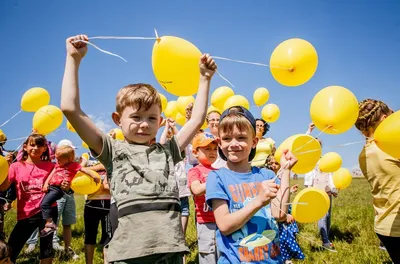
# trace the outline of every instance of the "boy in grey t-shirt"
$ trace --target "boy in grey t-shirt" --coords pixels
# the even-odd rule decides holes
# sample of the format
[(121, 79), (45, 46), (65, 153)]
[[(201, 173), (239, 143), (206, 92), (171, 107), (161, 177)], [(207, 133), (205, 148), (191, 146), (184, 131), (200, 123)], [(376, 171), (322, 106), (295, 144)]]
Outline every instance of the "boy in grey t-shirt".
[(192, 117), (172, 140), (165, 145), (155, 144), (149, 145), (150, 141), (156, 136), (161, 120), (161, 102), (158, 92), (149, 84), (137, 84), (125, 86), (118, 92), (116, 102), (116, 112), (112, 113), (113, 122), (122, 129), (125, 140), (121, 142), (110, 138), (101, 132), (81, 109), (79, 99), (78, 76), (78, 69), (81, 60), (87, 52), (87, 36), (79, 35), (66, 39), (67, 53), (65, 72), (62, 86), (61, 107), (66, 117), (82, 139), (98, 157), (105, 167), (110, 178), (112, 195), (118, 206), (118, 227), (109, 245), (107, 261), (117, 263), (182, 263), (182, 255), (187, 249), (184, 243), (184, 238), (180, 221), (180, 210), (179, 195), (174, 173), (174, 165), (182, 159), (181, 153), (192, 139), (204, 122), (206, 113), (211, 79), (217, 67), (212, 58), (207, 53), (200, 58), (200, 82)]

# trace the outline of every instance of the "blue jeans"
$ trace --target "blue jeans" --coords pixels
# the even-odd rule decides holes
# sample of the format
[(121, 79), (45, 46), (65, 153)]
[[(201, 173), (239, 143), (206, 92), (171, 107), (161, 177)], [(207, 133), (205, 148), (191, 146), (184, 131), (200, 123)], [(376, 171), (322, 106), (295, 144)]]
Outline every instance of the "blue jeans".
[(324, 244), (328, 244), (330, 243), (329, 239), (329, 235), (331, 222), (331, 211), (332, 201), (332, 197), (330, 194), (329, 198), (330, 200), (330, 204), (329, 209), (326, 215), (318, 221), (318, 227), (321, 237), (323, 245)]

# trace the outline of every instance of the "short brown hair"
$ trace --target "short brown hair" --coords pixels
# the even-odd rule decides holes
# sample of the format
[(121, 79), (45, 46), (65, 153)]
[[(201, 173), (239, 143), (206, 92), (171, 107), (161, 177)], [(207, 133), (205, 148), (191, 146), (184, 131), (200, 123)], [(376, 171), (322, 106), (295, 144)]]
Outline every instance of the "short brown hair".
[(75, 157), (75, 152), (73, 148), (69, 146), (61, 146), (56, 149), (55, 155), (57, 159), (60, 158), (65, 158), (69, 160), (70, 162), (74, 161)]
[(246, 131), (250, 130), (251, 131), (253, 136), (255, 136), (255, 131), (252, 125), (248, 119), (242, 115), (238, 114), (235, 112), (231, 112), (222, 119), (219, 124), (218, 129), (219, 132), (222, 131), (225, 133), (231, 133), (233, 130), (235, 125), (240, 131)]
[(162, 108), (161, 105), (161, 100), (159, 95), (156, 89), (149, 84), (139, 83), (137, 84), (131, 84), (124, 87), (120, 89), (117, 95), (116, 100), (116, 112), (121, 114), (124, 109), (128, 106), (133, 107), (140, 110), (143, 106), (147, 111), (151, 106), (156, 105), (160, 108), (160, 113)]
[(372, 129), (374, 130), (380, 122), (382, 115), (389, 115), (393, 113), (393, 110), (389, 108), (386, 104), (381, 101), (373, 99), (365, 99), (359, 103), (359, 116), (355, 124), (356, 128), (362, 132), (367, 132)]

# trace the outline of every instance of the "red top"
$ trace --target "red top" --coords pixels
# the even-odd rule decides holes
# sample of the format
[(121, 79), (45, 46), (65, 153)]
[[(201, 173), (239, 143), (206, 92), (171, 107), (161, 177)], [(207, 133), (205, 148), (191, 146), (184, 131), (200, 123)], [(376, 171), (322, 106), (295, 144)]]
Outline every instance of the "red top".
[(49, 185), (58, 186), (62, 185), (61, 184), (64, 180), (70, 183), (75, 176), (77, 172), (81, 169), (81, 165), (79, 163), (75, 162), (71, 162), (67, 164), (66, 163), (63, 167), (57, 164), (55, 166), (55, 173), (49, 183)]
[[(215, 219), (211, 208), (207, 204), (205, 200), (205, 195), (197, 196), (194, 195), (195, 208), (196, 212), (196, 218), (198, 223), (215, 223)], [(209, 172), (216, 169), (211, 167), (207, 167), (201, 164), (200, 164), (192, 168), (188, 172), (188, 183), (189, 189), (193, 181), (197, 180), (201, 183), (205, 183)]]

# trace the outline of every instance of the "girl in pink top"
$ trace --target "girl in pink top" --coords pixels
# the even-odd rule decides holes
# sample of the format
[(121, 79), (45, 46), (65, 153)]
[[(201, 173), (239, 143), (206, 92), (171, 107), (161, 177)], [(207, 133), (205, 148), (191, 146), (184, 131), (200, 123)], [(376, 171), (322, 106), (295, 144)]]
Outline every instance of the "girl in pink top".
[[(23, 144), (23, 155), (22, 160), (14, 163), (10, 165), (8, 177), (0, 187), (0, 190), (5, 190), (13, 183), (15, 183), (17, 194), (17, 222), (11, 234), (8, 242), (12, 250), (11, 261), (15, 262), (26, 241), (36, 228), (43, 229), (45, 225), (45, 221), (42, 217), (40, 204), (44, 196), (42, 189), (44, 183), (48, 176), (54, 168), (54, 164), (49, 161), (49, 152), (47, 146), (47, 141), (43, 135), (37, 134), (31, 134)], [(48, 236), (40, 239), (40, 254), (41, 264), (52, 263), (53, 252), (52, 243), (52, 236)], [(54, 212), (54, 221), (57, 221), (57, 206), (51, 208)], [(69, 189), (69, 183), (63, 185), (64, 189)]]

